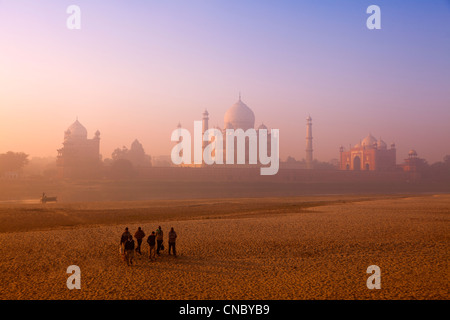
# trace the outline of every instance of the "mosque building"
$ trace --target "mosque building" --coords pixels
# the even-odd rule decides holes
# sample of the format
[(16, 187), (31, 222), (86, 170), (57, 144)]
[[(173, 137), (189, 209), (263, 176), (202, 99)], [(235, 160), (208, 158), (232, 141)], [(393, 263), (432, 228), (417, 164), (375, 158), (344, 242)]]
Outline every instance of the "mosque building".
[(379, 141), (370, 134), (359, 143), (352, 147), (347, 152), (341, 145), (340, 150), (340, 169), (343, 170), (366, 171), (394, 171), (396, 168), (396, 150), (395, 145), (393, 142), (388, 150), (387, 145), (380, 137)]
[(99, 175), (101, 162), (100, 150), (100, 133), (97, 129), (93, 138), (89, 140), (87, 130), (77, 119), (64, 133), (64, 138), (63, 147), (57, 150), (58, 152), (57, 160), (58, 176), (60, 178), (90, 178)]

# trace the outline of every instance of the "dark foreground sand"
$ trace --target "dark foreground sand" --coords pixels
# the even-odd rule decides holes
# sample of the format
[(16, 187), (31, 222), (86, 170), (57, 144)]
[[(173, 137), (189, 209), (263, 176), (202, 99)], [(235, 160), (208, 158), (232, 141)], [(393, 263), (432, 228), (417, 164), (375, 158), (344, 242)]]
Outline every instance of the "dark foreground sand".
[[(337, 197), (219, 200), (137, 203), (133, 204), (93, 203), (73, 205), (48, 205), (44, 209), (38, 205), (0, 205), (0, 299), (449, 299), (449, 239), (450, 195), (428, 195), (409, 197)], [(138, 257), (135, 266), (129, 267), (119, 259), (118, 242), (124, 227), (129, 226), (132, 232), (140, 225), (147, 233), (159, 225), (167, 232), (172, 225), (180, 236), (177, 244), (178, 258), (167, 256), (167, 248), (158, 262), (149, 262), (144, 255)], [(381, 268), (381, 290), (370, 290), (366, 287), (367, 267), (374, 264)], [(68, 265), (78, 265), (81, 269), (81, 290), (68, 290), (66, 285)]]

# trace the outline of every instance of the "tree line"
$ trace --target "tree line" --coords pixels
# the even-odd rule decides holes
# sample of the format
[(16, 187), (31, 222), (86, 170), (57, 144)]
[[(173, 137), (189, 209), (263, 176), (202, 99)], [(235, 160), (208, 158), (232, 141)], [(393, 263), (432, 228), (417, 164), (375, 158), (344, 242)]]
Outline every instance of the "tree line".
[(10, 151), (0, 155), (0, 174), (7, 172), (15, 172), (19, 171), (29, 162), (28, 155), (22, 152), (14, 152)]

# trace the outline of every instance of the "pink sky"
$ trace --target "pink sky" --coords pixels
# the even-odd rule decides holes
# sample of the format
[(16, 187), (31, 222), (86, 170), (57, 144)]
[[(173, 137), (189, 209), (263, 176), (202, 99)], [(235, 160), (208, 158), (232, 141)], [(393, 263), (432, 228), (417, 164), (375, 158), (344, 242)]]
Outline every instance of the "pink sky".
[[(401, 162), (410, 148), (415, 148), (420, 156), (431, 162), (439, 161), (450, 152), (450, 55), (449, 6), (439, 0), (425, 8), (379, 1), (384, 13), (382, 30), (370, 31), (365, 27), (367, 3), (346, 2), (338, 7), (330, 1), (320, 6), (310, 1), (298, 3), (283, 0), (276, 6), (269, 1), (240, 3), (236, 1), (148, 2), (126, 6), (121, 2), (76, 1), (82, 10), (82, 30), (67, 30), (66, 23), (68, 1), (8, 1), (0, 1), (0, 152), (22, 151), (34, 156), (55, 156), (62, 143), (64, 132), (78, 117), (91, 138), (97, 129), (101, 132), (101, 152), (106, 159), (116, 147), (127, 146), (137, 137), (149, 155), (169, 155), (173, 145), (169, 136), (179, 122), (190, 131), (206, 107), (210, 114), (210, 124), (223, 127), (223, 117), (227, 109), (236, 102), (240, 90), (243, 100), (255, 113), (257, 126), (263, 122), (270, 128), (280, 128), (280, 155), (283, 160), (289, 155), (301, 160), (305, 153), (305, 120), (309, 113), (313, 119), (314, 157), (324, 162), (338, 157), (339, 145), (355, 144), (369, 133), (397, 146), (397, 162)], [(424, 10), (428, 10), (426, 19), (418, 20)], [(412, 26), (411, 18), (420, 25)]]

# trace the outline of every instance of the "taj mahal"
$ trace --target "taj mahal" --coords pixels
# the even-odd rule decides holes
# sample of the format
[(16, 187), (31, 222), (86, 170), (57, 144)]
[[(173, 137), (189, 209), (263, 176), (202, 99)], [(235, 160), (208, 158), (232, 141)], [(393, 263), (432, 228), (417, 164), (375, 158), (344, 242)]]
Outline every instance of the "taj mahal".
[[(268, 154), (271, 154), (271, 131), (263, 123), (256, 128), (255, 127), (255, 114), (242, 100), (239, 94), (239, 100), (226, 111), (224, 118), (224, 128), (217, 126), (210, 128), (209, 125), (209, 114), (207, 110), (204, 111), (202, 115), (202, 136), (210, 129), (215, 129), (222, 133), (222, 136), (225, 137), (221, 147), (215, 144), (214, 138), (211, 139), (211, 143), (216, 153), (215, 158), (216, 163), (227, 163), (229, 162), (224, 160), (227, 158), (227, 141), (233, 140), (235, 136), (231, 136), (230, 130), (234, 130), (242, 129), (245, 133), (249, 130), (256, 130), (253, 132), (260, 133), (256, 135), (255, 149), (251, 148), (249, 138), (245, 143), (245, 163), (238, 164), (241, 167), (249, 166), (253, 155), (255, 156), (255, 163), (259, 161), (260, 152), (259, 151), (260, 146), (259, 141), (261, 133), (267, 141), (266, 149)], [(231, 147), (232, 152), (234, 149), (234, 161), (231, 161), (234, 165), (238, 163), (237, 158), (237, 145), (233, 143)], [(202, 141), (202, 152), (206, 148), (209, 143), (208, 141)], [(217, 148), (223, 148), (221, 153), (217, 152)], [(217, 159), (218, 155), (222, 154), (222, 159)], [(179, 122), (177, 129), (181, 129), (181, 125)]]

